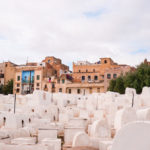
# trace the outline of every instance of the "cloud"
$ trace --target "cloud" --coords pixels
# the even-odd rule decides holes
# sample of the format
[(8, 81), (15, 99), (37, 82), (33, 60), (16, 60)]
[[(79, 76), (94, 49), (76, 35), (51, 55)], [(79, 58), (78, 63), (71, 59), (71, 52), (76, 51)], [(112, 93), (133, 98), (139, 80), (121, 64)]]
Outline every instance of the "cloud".
[[(128, 0), (124, 1), (116, 0), (111, 1), (109, 0), (54, 0), (56, 1), (48, 0), (12, 0), (6, 0), (4, 1), (0, 0), (0, 51), (2, 55), (0, 55), (0, 60), (10, 60), (16, 63), (25, 63), (28, 56), (29, 61), (41, 61), (46, 56), (55, 56), (61, 58), (63, 62), (69, 64), (73, 61), (82, 60), (88, 60), (92, 62), (98, 61), (100, 57), (110, 57), (119, 63), (135, 65), (142, 61), (147, 57), (150, 61), (150, 45), (149, 41), (150, 37), (150, 11), (149, 9), (150, 1), (146, 0)], [(139, 50), (145, 50), (147, 51), (144, 53), (135, 52)]]

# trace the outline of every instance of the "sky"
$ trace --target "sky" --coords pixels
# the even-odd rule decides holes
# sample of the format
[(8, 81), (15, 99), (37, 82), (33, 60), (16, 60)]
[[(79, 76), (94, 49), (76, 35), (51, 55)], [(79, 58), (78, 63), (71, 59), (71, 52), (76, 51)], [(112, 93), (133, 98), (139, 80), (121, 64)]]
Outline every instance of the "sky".
[(0, 0), (0, 62), (7, 61), (11, 61), (17, 64), (24, 64), (27, 60), (31, 62), (40, 62), (47, 56), (54, 56), (62, 59), (62, 62), (72, 67), (72, 62), (83, 61), (97, 62), (101, 57), (111, 57), (116, 62), (120, 64), (126, 64), (134, 66), (137, 65), (146, 58), (150, 61), (150, 1), (148, 0)]

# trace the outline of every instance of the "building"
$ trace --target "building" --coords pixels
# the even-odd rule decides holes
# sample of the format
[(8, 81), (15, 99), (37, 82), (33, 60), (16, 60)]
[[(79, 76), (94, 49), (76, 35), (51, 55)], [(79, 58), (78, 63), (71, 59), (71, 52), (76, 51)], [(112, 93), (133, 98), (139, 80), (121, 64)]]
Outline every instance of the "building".
[(66, 73), (65, 75), (60, 77), (60, 82), (57, 82), (56, 89), (57, 92), (71, 93), (78, 94), (82, 94), (99, 93), (106, 92), (108, 88), (109, 84), (109, 81), (116, 78), (122, 74), (124, 74), (127, 72), (131, 71), (131, 67), (127, 65), (119, 65), (116, 63), (110, 58), (101, 58), (100, 61), (99, 61), (95, 63), (91, 63), (87, 61), (80, 61), (76, 63), (73, 63), (73, 73), (69, 75), (73, 78), (68, 79)]
[(15, 68), (17, 65), (9, 61), (7, 62), (0, 63), (0, 84), (4, 85), (8, 83), (7, 82), (13, 79), (14, 79), (15, 69)]
[(69, 69), (69, 67), (63, 64), (62, 64), (61, 60), (54, 57), (47, 57), (40, 63), (28, 63), (25, 65), (20, 65), (15, 67), (14, 87), (14, 93), (21, 94), (26, 94), (33, 93), (34, 90), (42, 90), (51, 92), (55, 92), (55, 80), (57, 80), (61, 74), (67, 72)]
[(51, 56), (52, 57), (47, 57), (40, 63), (28, 62), (24, 65), (17, 65), (11, 62), (5, 62), (0, 64), (0, 84), (6, 84), (9, 80), (13, 79), (14, 81), (14, 90), (13, 88), (14, 93), (20, 94), (24, 94), (33, 93), (34, 90), (42, 90), (52, 92), (58, 92), (74, 94), (82, 94), (99, 93), (106, 92), (108, 88), (110, 80), (116, 78), (122, 74), (124, 75), (127, 72), (131, 71), (132, 69), (133, 68), (127, 65), (120, 65), (116, 63), (110, 58), (101, 58), (98, 62), (92, 63), (91, 63), (87, 61), (78, 61), (77, 63), (73, 63), (73, 72), (69, 72), (69, 67), (63, 64), (62, 63), (61, 59), (56, 58)]

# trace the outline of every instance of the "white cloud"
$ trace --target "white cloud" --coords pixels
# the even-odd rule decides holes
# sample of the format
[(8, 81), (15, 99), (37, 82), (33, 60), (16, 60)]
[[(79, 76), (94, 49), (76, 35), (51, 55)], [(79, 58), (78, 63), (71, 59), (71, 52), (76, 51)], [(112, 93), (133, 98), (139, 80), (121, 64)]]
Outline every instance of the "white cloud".
[[(63, 59), (63, 62), (69, 64), (73, 61), (82, 60), (97, 61), (101, 57), (111, 57), (119, 63), (125, 63), (133, 65), (137, 64), (147, 57), (150, 61), (150, 46), (149, 42), (150, 36), (150, 12), (149, 8), (150, 2), (147, 0), (112, 0), (54, 0), (4, 0), (0, 0), (0, 53), (1, 51), (0, 60), (8, 60), (8, 59), (17, 63), (25, 63), (28, 56), (30, 61), (41, 61), (45, 56), (49, 56), (53, 55)], [(144, 49), (147, 53), (131, 53), (140, 49)]]

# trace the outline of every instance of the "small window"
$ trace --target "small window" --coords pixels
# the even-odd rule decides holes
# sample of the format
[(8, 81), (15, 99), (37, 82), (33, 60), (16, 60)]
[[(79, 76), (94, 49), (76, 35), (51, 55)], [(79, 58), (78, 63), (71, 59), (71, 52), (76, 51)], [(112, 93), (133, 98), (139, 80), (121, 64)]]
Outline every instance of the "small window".
[(65, 83), (65, 79), (62, 79), (62, 83), (64, 84)]
[(117, 74), (113, 74), (113, 78), (117, 78)]
[(20, 87), (20, 83), (17, 83), (17, 87)]
[(79, 72), (81, 72), (80, 69)]
[(52, 88), (55, 88), (55, 84), (53, 82), (52, 84)]
[(44, 88), (47, 89), (47, 84), (45, 84)]
[(94, 76), (94, 80), (98, 80), (98, 76)]
[(95, 69), (93, 69), (93, 72), (95, 72)]
[(97, 93), (100, 93), (100, 88), (97, 88)]
[(71, 94), (71, 89), (69, 89), (69, 94)]
[(77, 89), (77, 93), (80, 94), (81, 90), (80, 92), (80, 89)]
[(107, 62), (107, 60), (104, 60), (105, 65)]
[(50, 63), (50, 60), (48, 60), (48, 63)]
[(40, 75), (37, 75), (37, 80), (40, 80)]
[(82, 81), (86, 80), (85, 79), (85, 76), (82, 76)]
[(41, 86), (39, 85), (41, 84), (37, 83), (37, 87)]
[(62, 88), (59, 88), (59, 92), (62, 92)]
[(87, 72), (88, 72), (87, 68), (86, 71)]
[(107, 79), (111, 79), (111, 74), (107, 74)]
[(19, 93), (20, 91), (21, 90), (17, 88), (16, 92)]
[(17, 81), (20, 81), (20, 76), (17, 76)]
[(91, 81), (91, 76), (88, 76), (88, 81)]

